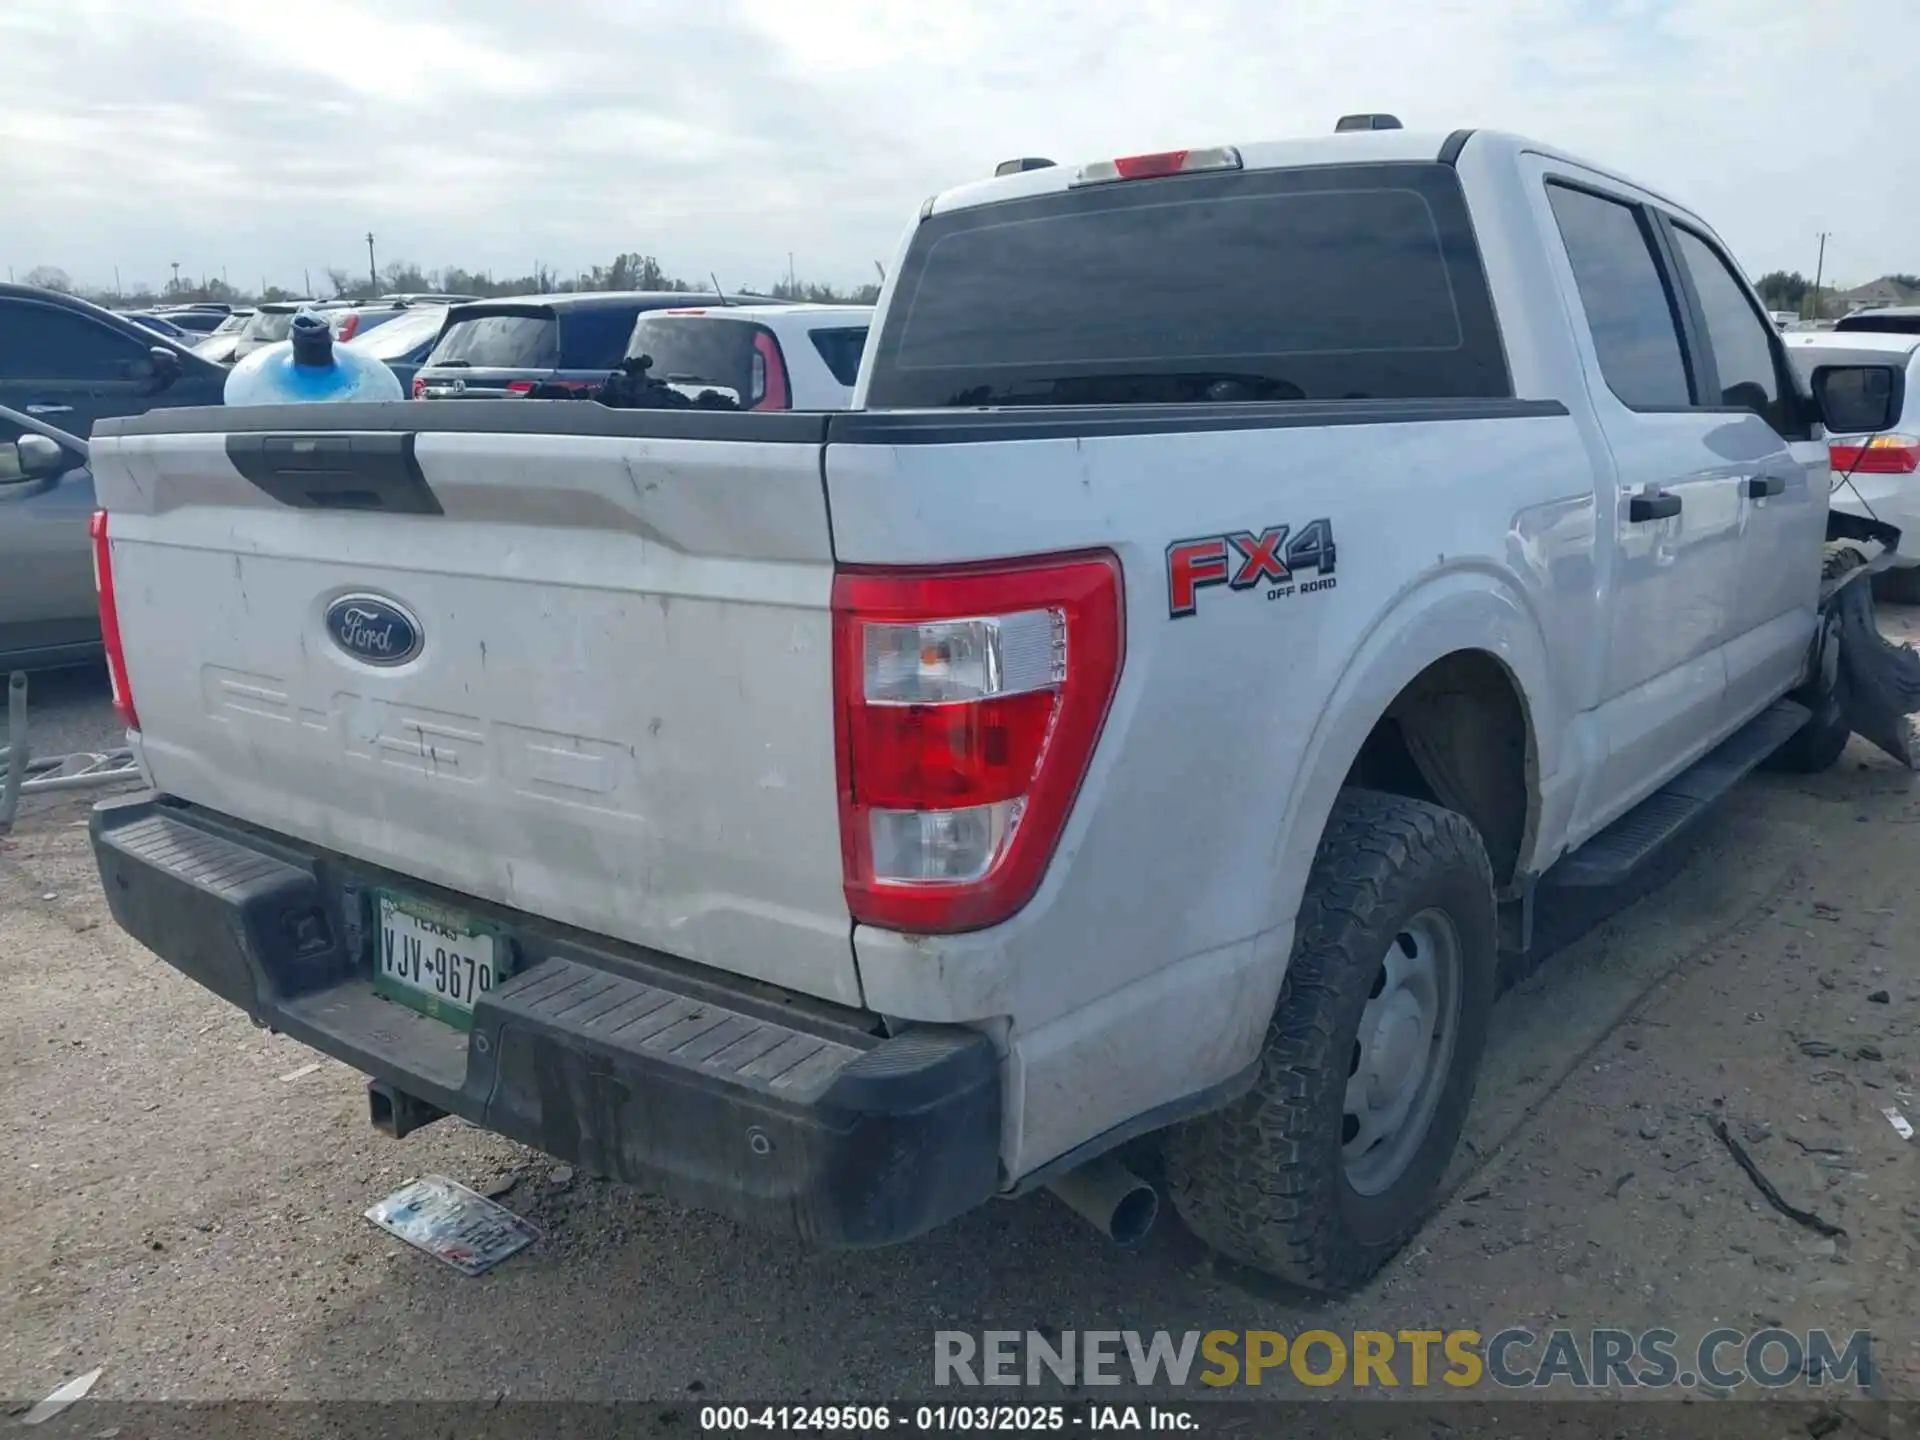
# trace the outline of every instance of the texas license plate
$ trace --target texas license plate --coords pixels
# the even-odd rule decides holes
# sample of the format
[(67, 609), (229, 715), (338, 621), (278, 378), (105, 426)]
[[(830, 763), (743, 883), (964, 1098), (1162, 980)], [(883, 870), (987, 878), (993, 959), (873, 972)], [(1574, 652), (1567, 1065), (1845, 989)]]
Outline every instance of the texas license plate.
[(376, 993), (460, 1028), (470, 1028), (475, 1004), (505, 977), (505, 943), (496, 933), (456, 911), (407, 897), (376, 891), (374, 982)]

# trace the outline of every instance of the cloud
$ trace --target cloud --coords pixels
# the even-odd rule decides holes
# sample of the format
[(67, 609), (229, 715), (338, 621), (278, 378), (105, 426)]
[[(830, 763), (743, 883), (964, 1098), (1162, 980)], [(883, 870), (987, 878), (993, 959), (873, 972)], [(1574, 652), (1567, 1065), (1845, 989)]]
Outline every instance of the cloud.
[(1496, 125), (1584, 153), (1693, 205), (1721, 231), (1750, 270), (1812, 267), (1817, 231), (1832, 230), (1828, 271), (1854, 280), (1919, 267), (1920, 203), (1890, 162), (1900, 151), (1868, 117), (1903, 114), (1902, 48), (1877, 0), (1760, 8), (1727, 0), (1566, 0), (1533, 6), (1434, 0), (1201, 0), (946, 0), (922, 7), (874, 0), (706, 0), (691, 6), (591, 0), (318, 0), (278, 7), (247, 0), (9, 0), (0, 10), (0, 51), (10, 58), (0, 169), (9, 201), (0, 259), (17, 268), (57, 263), (87, 282), (164, 278), (169, 268), (293, 285), (331, 265), (357, 267), (370, 229), (384, 258), (524, 272), (537, 260), (566, 272), (639, 248), (690, 277), (714, 269), (728, 285), (763, 283), (783, 271), (790, 250), (802, 275), (849, 284), (867, 278), (922, 198), (1021, 153), (1068, 158), (1322, 132), (1344, 111), (1390, 108), (1417, 129)]

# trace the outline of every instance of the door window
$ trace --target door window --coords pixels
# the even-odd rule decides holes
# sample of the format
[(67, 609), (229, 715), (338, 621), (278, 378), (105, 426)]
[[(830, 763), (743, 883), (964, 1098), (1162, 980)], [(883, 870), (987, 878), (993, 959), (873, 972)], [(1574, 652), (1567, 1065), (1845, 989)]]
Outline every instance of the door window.
[(152, 361), (146, 345), (79, 314), (34, 302), (0, 302), (0, 379), (99, 382), (142, 378), (151, 372)]
[(1648, 226), (1637, 207), (1565, 185), (1548, 184), (1549, 199), (1569, 257), (1603, 377), (1614, 394), (1632, 410), (1689, 408), (1692, 398), (1674, 298), (1656, 262)]
[(1702, 397), (1706, 406), (1748, 409), (1759, 415), (1784, 435), (1791, 425), (1770, 325), (1749, 299), (1746, 289), (1717, 250), (1693, 232), (1676, 226), (1673, 231), (1678, 251), (1698, 298), (1717, 374), (1718, 397)]

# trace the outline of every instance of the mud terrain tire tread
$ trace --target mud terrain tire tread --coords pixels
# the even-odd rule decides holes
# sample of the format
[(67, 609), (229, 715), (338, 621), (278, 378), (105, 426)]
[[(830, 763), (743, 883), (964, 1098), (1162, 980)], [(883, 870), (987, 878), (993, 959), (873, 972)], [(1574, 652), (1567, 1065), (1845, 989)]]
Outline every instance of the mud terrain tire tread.
[[(1478, 831), (1463, 816), (1431, 804), (1377, 792), (1348, 789), (1335, 804), (1311, 869), (1296, 929), (1295, 946), (1252, 1089), (1227, 1107), (1174, 1128), (1164, 1142), (1171, 1201), (1191, 1230), (1227, 1257), (1307, 1290), (1333, 1294), (1361, 1284), (1403, 1247), (1425, 1218), (1466, 1118), (1494, 994), (1497, 936), (1491, 867)], [(1437, 891), (1458, 934), (1461, 964), (1459, 1025), (1450, 1075), (1422, 1148), (1378, 1204), (1360, 1200), (1347, 1184), (1340, 1153), (1348, 1047), (1387, 947), (1411, 913), (1435, 905)], [(1356, 1227), (1353, 1205), (1374, 1205), (1367, 1222)]]

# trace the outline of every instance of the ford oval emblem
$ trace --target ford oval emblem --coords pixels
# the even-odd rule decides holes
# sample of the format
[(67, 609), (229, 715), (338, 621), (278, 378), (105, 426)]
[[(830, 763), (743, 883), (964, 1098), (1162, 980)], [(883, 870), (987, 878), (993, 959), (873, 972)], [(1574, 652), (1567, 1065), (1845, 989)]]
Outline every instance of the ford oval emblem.
[(327, 609), (325, 619), (329, 636), (342, 651), (365, 663), (376, 666), (397, 666), (418, 656), (424, 639), (419, 622), (395, 600), (372, 594), (358, 593), (340, 596)]

